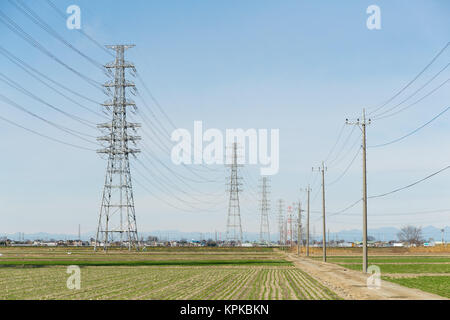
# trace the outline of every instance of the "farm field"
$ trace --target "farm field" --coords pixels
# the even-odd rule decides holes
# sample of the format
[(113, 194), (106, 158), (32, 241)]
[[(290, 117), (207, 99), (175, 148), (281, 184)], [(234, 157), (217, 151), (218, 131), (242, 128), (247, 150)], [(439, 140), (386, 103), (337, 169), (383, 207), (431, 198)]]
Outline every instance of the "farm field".
[[(421, 252), (420, 255), (414, 253), (404, 252), (399, 255), (393, 254), (385, 250), (378, 250), (379, 255), (369, 255), (369, 265), (375, 265), (380, 268), (382, 279), (388, 281), (407, 287), (421, 290), (439, 295), (443, 297), (450, 298), (450, 255), (446, 252)], [(327, 262), (337, 264), (348, 269), (362, 271), (362, 265), (361, 256), (356, 256), (354, 252), (348, 255), (342, 255), (342, 251), (341, 254), (327, 257)], [(315, 256), (311, 259), (318, 260), (322, 260), (321, 256)]]
[(450, 276), (409, 276), (407, 277), (382, 277), (383, 281), (384, 280), (390, 281), (410, 288), (416, 288), (425, 291), (433, 293), (450, 299)]
[(98, 252), (93, 252), (92, 248), (10, 248), (3, 250), (3, 254), (0, 260), (0, 266), (36, 266), (69, 265), (75, 264), (81, 266), (114, 266), (179, 265), (284, 265), (291, 264), (284, 260), (282, 254), (267, 248), (249, 250), (246, 248), (233, 249), (229, 248), (219, 248), (215, 249), (205, 248), (185, 248), (152, 248), (142, 252), (114, 249), (110, 250), (106, 253), (100, 249)]
[[(340, 299), (337, 295), (310, 276), (284, 259), (283, 254), (268, 248), (238, 248), (191, 250), (175, 248), (149, 249), (145, 252), (133, 252), (112, 250), (106, 254), (102, 252), (93, 253), (92, 249), (54, 248), (1, 248), (0, 267), (0, 299), (284, 299)], [(69, 276), (66, 272), (68, 265), (79, 265), (81, 272), (81, 290), (70, 290), (65, 286)]]

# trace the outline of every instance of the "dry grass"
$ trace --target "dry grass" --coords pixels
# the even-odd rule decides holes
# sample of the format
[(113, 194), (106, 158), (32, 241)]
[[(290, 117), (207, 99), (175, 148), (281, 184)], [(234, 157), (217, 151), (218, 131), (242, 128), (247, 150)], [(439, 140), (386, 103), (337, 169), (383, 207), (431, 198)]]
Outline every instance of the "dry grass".
[[(368, 254), (373, 256), (394, 255), (418, 255), (416, 254), (425, 255), (450, 255), (450, 245), (430, 247), (414, 247), (408, 248), (404, 247), (380, 248), (368, 248)], [(327, 250), (327, 256), (360, 256), (362, 253), (362, 248), (355, 247), (353, 248), (333, 248), (329, 247)], [(322, 248), (318, 247), (310, 247), (310, 256), (322, 256)], [(297, 247), (288, 248), (290, 253), (297, 253)], [(305, 253), (305, 248), (302, 249), (302, 255), (306, 254)]]

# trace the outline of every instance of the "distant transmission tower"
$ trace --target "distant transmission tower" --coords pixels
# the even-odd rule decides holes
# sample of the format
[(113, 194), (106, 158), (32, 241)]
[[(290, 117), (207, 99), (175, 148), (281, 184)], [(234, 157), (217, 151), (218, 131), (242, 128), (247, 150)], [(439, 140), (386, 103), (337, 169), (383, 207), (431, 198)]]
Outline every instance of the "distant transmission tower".
[(278, 216), (279, 230), (280, 239), (279, 240), (280, 245), (284, 244), (283, 243), (284, 237), (284, 201), (281, 199), (279, 199), (278, 202), (278, 206), (279, 212)]
[(240, 188), (241, 184), (239, 180), (241, 179), (238, 175), (238, 167), (243, 165), (238, 165), (237, 147), (237, 143), (233, 143), (232, 148), (232, 163), (228, 165), (230, 169), (229, 196), (228, 216), (227, 221), (227, 232), (226, 236), (227, 242), (231, 243), (242, 244), (242, 230), (240, 212), (239, 193), (241, 190)]
[(136, 131), (140, 124), (127, 122), (127, 107), (135, 107), (135, 103), (127, 98), (126, 91), (127, 87), (135, 90), (135, 84), (126, 80), (126, 69), (130, 68), (135, 71), (134, 65), (124, 60), (124, 51), (135, 46), (133, 45), (114, 45), (106, 47), (115, 51), (116, 55), (115, 61), (104, 65), (109, 74), (114, 73), (114, 80), (103, 84), (107, 91), (113, 90), (113, 98), (102, 105), (113, 114), (111, 122), (99, 124), (98, 127), (106, 132), (106, 135), (99, 137), (98, 140), (106, 143), (105, 149), (98, 150), (98, 153), (107, 155), (108, 159), (105, 181), (99, 217), (94, 251), (99, 243), (103, 245), (105, 251), (113, 241), (115, 232), (118, 236), (123, 246), (125, 235), (129, 251), (133, 247), (138, 248), (138, 236), (131, 177), (129, 159), (129, 155), (134, 155), (141, 150), (129, 148), (129, 142), (135, 143), (140, 137), (130, 134), (130, 130)]
[(289, 237), (289, 244), (292, 248), (293, 242), (293, 218), (292, 214), (293, 210), (292, 206), (288, 206), (288, 211), (286, 223), (287, 234), (286, 235), (286, 243)]
[(267, 177), (263, 177), (262, 180), (262, 187), (261, 194), (262, 194), (260, 206), (261, 206), (261, 210), (260, 233), (260, 243), (270, 243), (269, 221), (268, 216), (268, 212), (270, 208), (270, 203), (267, 197), (268, 193), (269, 193), (267, 189), (268, 189), (267, 182), (268, 181)]

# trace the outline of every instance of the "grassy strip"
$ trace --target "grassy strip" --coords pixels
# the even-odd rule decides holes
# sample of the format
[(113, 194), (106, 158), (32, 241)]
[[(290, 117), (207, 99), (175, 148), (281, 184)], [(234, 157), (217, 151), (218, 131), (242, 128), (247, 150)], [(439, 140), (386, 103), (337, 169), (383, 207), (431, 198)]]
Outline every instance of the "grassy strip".
[(64, 260), (50, 260), (28, 261), (17, 260), (15, 261), (0, 261), (0, 267), (8, 267), (33, 266), (37, 267), (42, 266), (66, 266), (70, 265), (85, 266), (193, 266), (226, 265), (259, 265), (282, 266), (292, 266), (291, 262), (284, 260), (152, 260), (130, 261), (86, 261), (70, 260), (72, 261)]
[[(446, 262), (450, 262), (450, 257), (400, 257), (396, 256), (394, 257), (369, 257), (369, 261), (376, 263), (413, 263), (413, 262), (417, 263)], [(340, 263), (361, 262), (362, 258), (360, 257), (327, 257), (327, 261)]]
[[(413, 273), (417, 274), (424, 273), (450, 273), (450, 264), (381, 264), (377, 266), (380, 267), (381, 273)], [(362, 271), (362, 264), (339, 264), (339, 265), (352, 270)]]
[(406, 287), (420, 289), (420, 290), (432, 293), (448, 298), (450, 298), (450, 276), (418, 276), (420, 277), (404, 278), (398, 278), (382, 277), (383, 280), (386, 280)]

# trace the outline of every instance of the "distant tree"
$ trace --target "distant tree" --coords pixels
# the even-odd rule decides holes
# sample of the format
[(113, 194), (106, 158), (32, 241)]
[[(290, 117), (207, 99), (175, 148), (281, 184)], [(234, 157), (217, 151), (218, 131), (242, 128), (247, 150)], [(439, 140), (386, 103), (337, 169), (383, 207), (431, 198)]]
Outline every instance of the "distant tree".
[(402, 227), (400, 231), (397, 235), (398, 239), (403, 242), (405, 242), (411, 245), (412, 244), (419, 244), (423, 243), (422, 231), (421, 227), (417, 227), (409, 225)]
[(158, 237), (154, 236), (148, 236), (147, 238), (147, 242), (158, 242)]
[(367, 239), (367, 241), (375, 241), (375, 237), (371, 236), (368, 236)]

